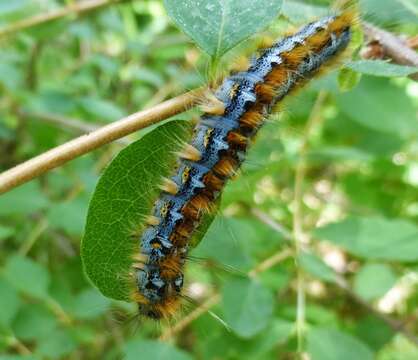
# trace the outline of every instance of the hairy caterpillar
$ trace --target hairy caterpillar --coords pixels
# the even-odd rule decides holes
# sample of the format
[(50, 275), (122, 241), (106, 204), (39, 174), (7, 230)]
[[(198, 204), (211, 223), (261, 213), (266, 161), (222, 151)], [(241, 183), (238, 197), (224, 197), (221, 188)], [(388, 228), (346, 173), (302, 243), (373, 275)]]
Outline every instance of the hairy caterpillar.
[(210, 211), (228, 179), (235, 174), (244, 160), (248, 147), (267, 116), (273, 111), (274, 105), (281, 101), (285, 96), (315, 75), (326, 65), (337, 59), (350, 42), (353, 14), (347, 11), (338, 15), (330, 16), (309, 24), (293, 35), (286, 37), (265, 50), (257, 59), (252, 60), (248, 70), (237, 73), (227, 78), (215, 93), (213, 100), (205, 107), (200, 123), (195, 127), (192, 139), (179, 154), (178, 166), (172, 178), (165, 179), (161, 187), (162, 191), (147, 221), (147, 225), (140, 236), (139, 250), (134, 256), (135, 289), (132, 294), (132, 298), (138, 305), (140, 314), (157, 319), (171, 317), (179, 307), (183, 282), (183, 268), (188, 250), (189, 240), (201, 221), (202, 215)]

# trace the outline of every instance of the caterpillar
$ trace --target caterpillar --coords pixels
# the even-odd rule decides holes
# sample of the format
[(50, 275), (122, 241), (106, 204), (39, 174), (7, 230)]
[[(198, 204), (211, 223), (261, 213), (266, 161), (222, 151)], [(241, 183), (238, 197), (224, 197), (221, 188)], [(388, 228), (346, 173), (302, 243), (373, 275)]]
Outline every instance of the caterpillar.
[(263, 51), (259, 57), (252, 60), (246, 71), (238, 72), (225, 79), (220, 87), (216, 90), (210, 103), (203, 107), (204, 114), (194, 129), (192, 139), (179, 154), (177, 167), (171, 178), (165, 178), (161, 186), (161, 192), (154, 205), (152, 212), (146, 219), (146, 225), (139, 237), (139, 248), (133, 257), (133, 269), (135, 288), (132, 293), (132, 298), (138, 305), (140, 314), (154, 319), (169, 318), (174, 315), (180, 305), (183, 285), (183, 269), (187, 255), (190, 238), (202, 220), (202, 216), (210, 211), (226, 183), (236, 172), (243, 162), (250, 144), (267, 117), (275, 110), (275, 106), (287, 95), (319, 73), (322, 68), (338, 59), (347, 47), (351, 39), (354, 16), (349, 10), (339, 14), (326, 17), (307, 25), (294, 34), (284, 38)]

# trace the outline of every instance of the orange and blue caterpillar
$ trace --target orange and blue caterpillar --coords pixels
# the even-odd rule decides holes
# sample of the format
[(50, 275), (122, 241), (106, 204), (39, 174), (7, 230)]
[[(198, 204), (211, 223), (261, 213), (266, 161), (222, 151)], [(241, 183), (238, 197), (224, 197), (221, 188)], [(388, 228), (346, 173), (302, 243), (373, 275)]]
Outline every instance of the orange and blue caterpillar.
[(156, 319), (169, 318), (176, 312), (180, 305), (183, 285), (183, 270), (188, 251), (190, 239), (202, 220), (202, 216), (210, 211), (226, 183), (238, 170), (246, 157), (247, 151), (254, 137), (276, 105), (291, 92), (319, 73), (322, 68), (338, 59), (348, 46), (352, 33), (353, 15), (347, 11), (338, 15), (330, 16), (308, 24), (296, 33), (282, 39), (269, 48), (263, 50), (260, 56), (253, 60), (246, 71), (236, 73), (227, 78), (214, 94), (214, 98), (211, 105), (205, 107), (201, 120), (195, 128), (192, 139), (179, 154), (178, 166), (173, 176), (164, 180), (161, 193), (146, 221), (147, 225), (140, 236), (138, 252), (134, 255), (133, 270), (136, 285), (131, 297), (138, 305), (140, 314)]

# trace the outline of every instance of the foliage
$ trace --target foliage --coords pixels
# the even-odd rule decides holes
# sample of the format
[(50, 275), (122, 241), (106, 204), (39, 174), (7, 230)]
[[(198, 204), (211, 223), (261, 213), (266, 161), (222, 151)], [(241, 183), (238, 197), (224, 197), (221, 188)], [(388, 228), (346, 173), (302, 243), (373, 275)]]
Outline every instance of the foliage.
[[(157, 341), (159, 335), (173, 325), (141, 321), (135, 332), (135, 305), (105, 297), (86, 279), (80, 259), (80, 245), (90, 203), (88, 223), (124, 218), (121, 226), (129, 226), (147, 209), (132, 209), (123, 214), (123, 203), (116, 204), (119, 195), (151, 202), (158, 176), (168, 169), (178, 138), (186, 136), (179, 121), (139, 132), (124, 141), (132, 144), (120, 152), (124, 144), (117, 142), (76, 160), (0, 197), (0, 359), (133, 359), (142, 358), (171, 359), (262, 359), (291, 358), (296, 351), (297, 271), (304, 281), (306, 294), (306, 320), (303, 346), (313, 359), (417, 359), (418, 348), (402, 334), (392, 328), (364, 302), (396, 319), (413, 319), (416, 314), (418, 255), (418, 159), (418, 85), (406, 77), (413, 69), (384, 62), (354, 59), (342, 68), (317, 81), (286, 103), (286, 110), (263, 128), (239, 177), (226, 187), (218, 216), (191, 255), (202, 261), (189, 261), (186, 275), (191, 296), (198, 304), (219, 293), (221, 301), (182, 330), (174, 344)], [(0, 69), (0, 170), (4, 170), (78, 135), (76, 119), (89, 126), (100, 126), (205, 83), (208, 57), (197, 48), (217, 57), (268, 25), (281, 32), (329, 12), (329, 1), (276, 1), (222, 1), (229, 11), (213, 12), (206, 1), (152, 0), (115, 3), (79, 17), (71, 16), (48, 22), (1, 38)], [(293, 247), (288, 234), (293, 225), (295, 170), (300, 160), (299, 147), (307, 140), (306, 168), (303, 186), (303, 225), (308, 249), (297, 258), (283, 257), (282, 261), (250, 278), (244, 275), (271, 257)], [(366, 19), (382, 27), (411, 36), (418, 32), (416, 6), (412, 0), (360, 0)], [(0, 3), (0, 31), (18, 21), (72, 3), (58, 0), (20, 0)], [(114, 225), (103, 233), (86, 233), (82, 252), (101, 256), (99, 248), (119, 239)], [(119, 299), (127, 296), (114, 296), (115, 271), (103, 257), (87, 268), (101, 274), (111, 296)], [(314, 132), (306, 133), (305, 127), (320, 91), (324, 98)], [(151, 142), (159, 150), (154, 156), (143, 156)], [(193, 110), (181, 115), (181, 120), (191, 121), (197, 114)], [(121, 174), (141, 163), (136, 172), (124, 179)], [(411, 334), (418, 331), (413, 320), (404, 326)], [(179, 314), (176, 323), (196, 306), (192, 304)], [(223, 23), (224, 31), (208, 32), (206, 26), (219, 27)], [(341, 277), (348, 283), (348, 290), (340, 286)], [(277, 222), (285, 231), (267, 225)], [(172, 133), (179, 136), (166, 137), (167, 128)], [(193, 44), (174, 24), (193, 39)], [(126, 187), (136, 181), (130, 193)], [(115, 254), (116, 263), (125, 260)], [(109, 189), (118, 182), (123, 186)]]

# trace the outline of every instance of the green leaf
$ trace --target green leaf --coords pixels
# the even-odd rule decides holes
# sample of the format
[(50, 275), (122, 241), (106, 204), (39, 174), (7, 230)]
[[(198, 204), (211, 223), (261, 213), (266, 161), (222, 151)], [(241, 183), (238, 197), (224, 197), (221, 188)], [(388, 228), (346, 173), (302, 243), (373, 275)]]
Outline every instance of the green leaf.
[(387, 79), (381, 78), (363, 76), (362, 80), (358, 86), (352, 91), (341, 94), (336, 98), (342, 112), (343, 112), (353, 120), (363, 125), (378, 131), (390, 134), (398, 135), (404, 138), (409, 138), (412, 134), (416, 134), (418, 130), (418, 125), (416, 111), (411, 101), (402, 90), (391, 83)]
[(339, 89), (342, 93), (343, 92), (349, 91), (356, 87), (360, 81), (361, 78), (361, 74), (349, 68), (343, 68), (339, 71), (338, 76), (338, 81)]
[(196, 42), (196, 44), (211, 56), (217, 58), (242, 41), (268, 25), (278, 16), (282, 4), (282, 0), (259, 0), (255, 1), (251, 0), (224, 0), (204, 1), (182, 0), (164, 0), (165, 6), (169, 15), (184, 32)]
[(315, 328), (308, 332), (307, 341), (307, 348), (312, 360), (354, 360), (352, 359), (361, 360), (374, 360), (373, 352), (363, 343), (357, 339), (347, 334), (335, 330), (329, 329)]
[(379, 298), (386, 294), (394, 285), (397, 279), (391, 268), (384, 264), (366, 264), (355, 274), (354, 283), (354, 291), (360, 296), (366, 300), (374, 300)]
[(8, 258), (4, 270), (4, 277), (18, 290), (26, 294), (39, 298), (44, 298), (48, 296), (48, 288), (50, 281), (49, 274), (45, 268), (37, 263), (28, 258), (23, 257), (19, 255), (15, 255)]
[(109, 122), (117, 120), (125, 116), (127, 114), (123, 110), (113, 103), (109, 101), (89, 97), (85, 98), (79, 99), (79, 104), (81, 105), (82, 109), (95, 119), (99, 121), (105, 121)]
[(153, 204), (159, 193), (158, 186), (162, 177), (171, 175), (176, 156), (174, 152), (180, 148), (179, 140), (186, 140), (189, 133), (189, 125), (182, 121), (173, 121), (159, 127), (121, 151), (109, 165), (103, 174), (98, 183), (90, 203), (84, 237), (81, 246), (81, 254), (86, 274), (97, 288), (106, 296), (119, 300), (128, 300), (130, 291), (127, 276), (131, 263), (131, 258), (134, 245), (138, 238), (131, 235), (140, 231), (144, 217), (150, 214)]
[(418, 67), (405, 66), (394, 64), (388, 63), (387, 61), (379, 60), (359, 60), (357, 61), (349, 62), (345, 66), (357, 72), (369, 75), (387, 77), (398, 77), (407, 76), (418, 72)]
[(31, 355), (0, 355), (0, 360), (38, 360), (40, 359)]
[(66, 231), (68, 234), (77, 236), (81, 234), (83, 230), (85, 223), (85, 216), (87, 204), (87, 200), (84, 198), (77, 198), (70, 201), (65, 202), (61, 202), (50, 207), (47, 217), (49, 222), (52, 227)]
[(33, 181), (26, 184), (16, 188), (9, 192), (0, 196), (0, 215), (9, 215), (14, 214), (27, 215), (45, 208), (48, 204), (48, 200), (42, 193), (40, 189), (38, 181)]
[(184, 351), (180, 350), (169, 344), (157, 341), (147, 340), (132, 340), (127, 342), (124, 346), (124, 360), (136, 360), (140, 358), (146, 359), (167, 360), (192, 360), (192, 357)]
[(69, 354), (77, 348), (77, 343), (72, 337), (68, 330), (56, 329), (45, 337), (40, 340), (37, 351), (42, 357), (56, 359), (62, 358), (64, 356)]
[(296, 23), (304, 23), (327, 15), (329, 11), (326, 7), (316, 5), (308, 4), (298, 1), (292, 1), (286, 0), (283, 5), (282, 14), (288, 18), (291, 22)]
[(8, 327), (11, 323), (20, 307), (20, 300), (17, 291), (7, 282), (0, 278), (0, 327)]
[(99, 293), (95, 288), (89, 288), (84, 290), (76, 297), (72, 313), (79, 319), (92, 319), (97, 317), (101, 315), (107, 311), (110, 304), (110, 300)]
[(403, 0), (393, 1), (371, 0), (360, 0), (361, 9), (363, 14), (371, 14), (372, 19), (374, 19), (379, 24), (383, 22), (387, 22), (391, 24), (402, 22), (402, 23), (409, 22), (416, 24), (417, 18), (417, 14), (407, 5), (407, 1)]
[(35, 304), (26, 304), (19, 312), (13, 324), (13, 330), (18, 338), (27, 341), (39, 340), (46, 337), (55, 330), (58, 324), (57, 320), (52, 312), (47, 310), (45, 307), (40, 304)]
[(375, 259), (392, 260), (409, 262), (418, 260), (418, 227), (410, 222), (402, 220), (390, 220), (383, 218), (350, 217), (340, 222), (329, 224), (316, 230), (315, 236), (332, 242), (342, 247), (352, 254), (367, 259)]
[(336, 275), (333, 270), (329, 267), (318, 257), (314, 255), (309, 253), (303, 252), (299, 257), (300, 266), (306, 271), (318, 278), (325, 281), (330, 282), (335, 282), (336, 278)]
[(246, 338), (254, 336), (265, 328), (270, 321), (273, 310), (273, 297), (270, 291), (264, 287), (257, 281), (246, 279), (233, 279), (224, 284), (223, 291), (223, 305), (225, 320), (235, 333), (240, 336)]
[(15, 233), (15, 229), (9, 227), (1, 226), (0, 224), (0, 240), (7, 238), (11, 236)]

